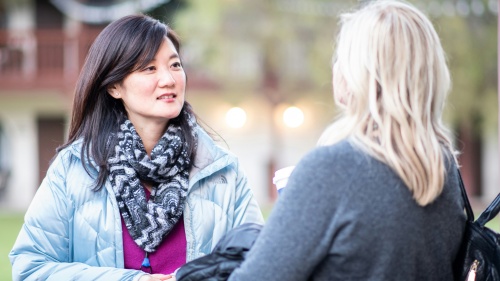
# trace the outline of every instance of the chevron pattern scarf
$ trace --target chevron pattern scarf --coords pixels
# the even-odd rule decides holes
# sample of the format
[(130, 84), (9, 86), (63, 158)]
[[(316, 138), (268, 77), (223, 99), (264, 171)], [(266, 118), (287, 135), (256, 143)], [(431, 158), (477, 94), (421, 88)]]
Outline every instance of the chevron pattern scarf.
[[(179, 126), (171, 124), (153, 149), (149, 158), (144, 146), (132, 123), (127, 120), (120, 126), (120, 130), (117, 134), (118, 141), (112, 156), (108, 158), (109, 178), (118, 203), (119, 210), (130, 234), (139, 247), (148, 252), (154, 252), (164, 238), (172, 229), (183, 213), (183, 208), (187, 193), (191, 162), (188, 156), (188, 149), (183, 132)], [(141, 181), (149, 183), (153, 186), (150, 198), (148, 202)], [(189, 118), (191, 127), (194, 133), (192, 118)]]

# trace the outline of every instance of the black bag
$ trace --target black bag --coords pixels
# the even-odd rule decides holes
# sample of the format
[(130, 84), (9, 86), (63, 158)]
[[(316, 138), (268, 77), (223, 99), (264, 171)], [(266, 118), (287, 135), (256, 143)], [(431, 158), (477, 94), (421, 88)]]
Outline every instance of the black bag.
[(464, 235), (462, 241), (458, 254), (454, 262), (453, 268), (455, 280), (466, 281), (470, 281), (474, 280), (481, 281), (500, 281), (500, 234), (486, 227), (485, 224), (494, 218), (500, 212), (500, 193), (479, 217), (475, 222), (474, 215), (459, 171), (460, 185), (467, 217)]
[(182, 266), (176, 273), (176, 281), (224, 281), (228, 279), (230, 274), (244, 261), (246, 254), (253, 245), (259, 234), (263, 226), (259, 224), (251, 223), (245, 223), (233, 229), (224, 235), (210, 254), (191, 261)]

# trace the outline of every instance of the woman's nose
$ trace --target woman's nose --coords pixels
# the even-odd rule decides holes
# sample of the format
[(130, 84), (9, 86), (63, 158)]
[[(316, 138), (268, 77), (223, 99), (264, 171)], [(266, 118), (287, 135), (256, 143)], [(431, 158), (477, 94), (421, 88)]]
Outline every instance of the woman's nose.
[(166, 70), (160, 73), (160, 77), (159, 82), (160, 86), (163, 86), (170, 87), (174, 86), (176, 82), (174, 77), (170, 71)]

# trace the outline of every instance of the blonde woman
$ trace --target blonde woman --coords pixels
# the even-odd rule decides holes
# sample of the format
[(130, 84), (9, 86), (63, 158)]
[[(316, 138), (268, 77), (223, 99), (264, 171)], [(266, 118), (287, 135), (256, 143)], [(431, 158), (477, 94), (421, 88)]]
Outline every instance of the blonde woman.
[(452, 264), (458, 249), (465, 223), (465, 219), (458, 181), (455, 153), (449, 135), (441, 120), (441, 114), (450, 85), (450, 77), (441, 43), (429, 19), (412, 5), (397, 1), (374, 1), (355, 12), (342, 15), (333, 68), (333, 91), (336, 104), (342, 108), (342, 115), (323, 135), (317, 148), (300, 161), (290, 178), (287, 186), (274, 208), (262, 232), (241, 267), (232, 273), (230, 280), (453, 280)]

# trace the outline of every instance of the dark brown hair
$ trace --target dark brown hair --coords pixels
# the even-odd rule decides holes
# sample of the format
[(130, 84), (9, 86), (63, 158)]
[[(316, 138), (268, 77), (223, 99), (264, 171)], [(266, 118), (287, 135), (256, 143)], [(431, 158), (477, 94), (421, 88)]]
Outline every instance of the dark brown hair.
[[(99, 190), (105, 182), (108, 174), (107, 161), (116, 141), (115, 134), (126, 117), (126, 112), (122, 101), (113, 98), (108, 94), (107, 89), (114, 84), (122, 82), (127, 75), (136, 70), (144, 67), (153, 59), (165, 38), (170, 39), (178, 52), (180, 52), (180, 44), (179, 39), (175, 32), (166, 25), (157, 20), (145, 15), (130, 15), (117, 20), (109, 24), (97, 37), (90, 48), (76, 84), (68, 142), (57, 149), (57, 153), (77, 140), (82, 138), (81, 160), (86, 171), (90, 174), (88, 168), (91, 159), (99, 168), (99, 172), (94, 189)], [(195, 115), (189, 103), (185, 102), (182, 110), (178, 117), (169, 121), (177, 124), (181, 127), (190, 148), (189, 153), (193, 160), (195, 146), (190, 127), (188, 126), (187, 121), (189, 114)]]

